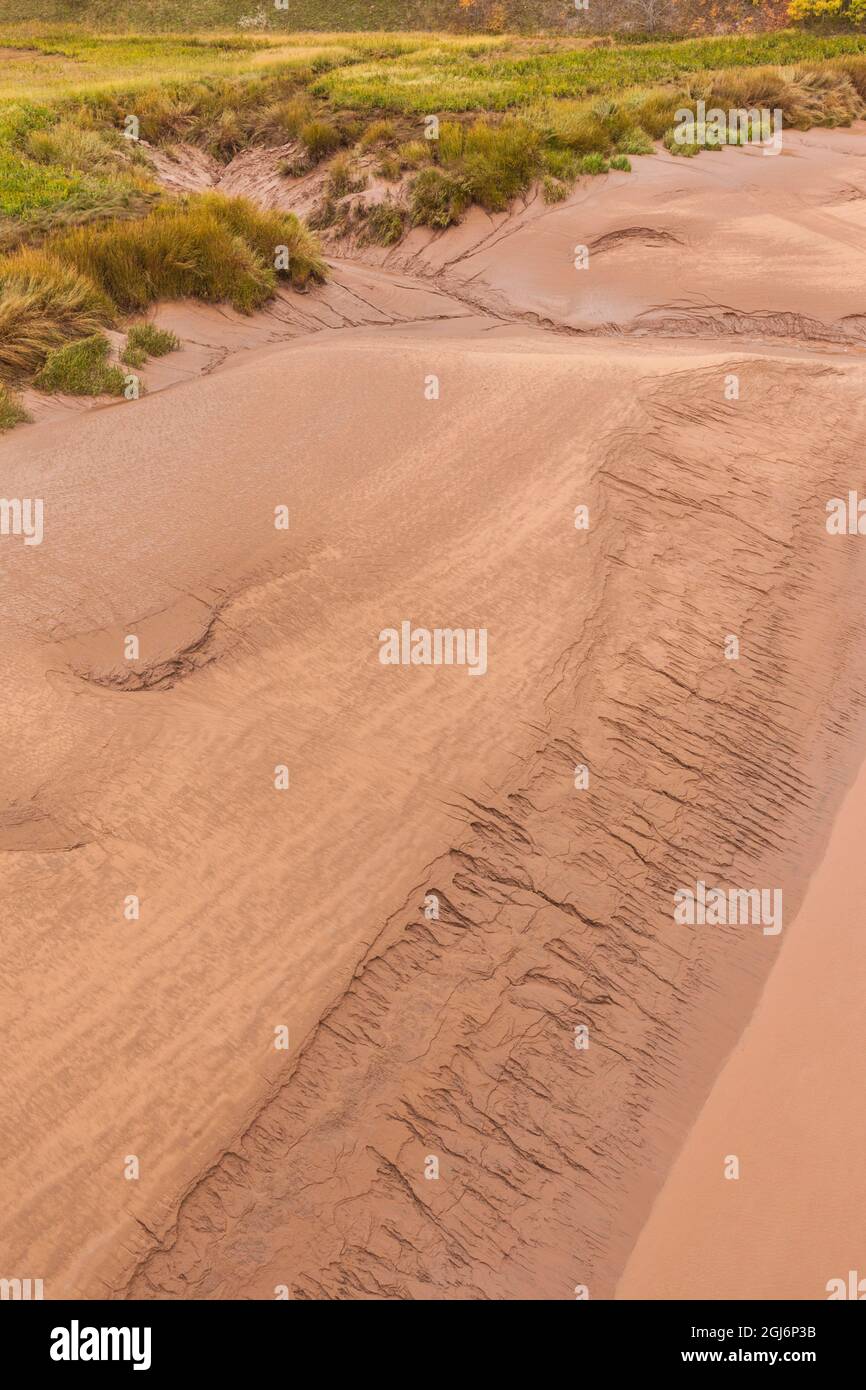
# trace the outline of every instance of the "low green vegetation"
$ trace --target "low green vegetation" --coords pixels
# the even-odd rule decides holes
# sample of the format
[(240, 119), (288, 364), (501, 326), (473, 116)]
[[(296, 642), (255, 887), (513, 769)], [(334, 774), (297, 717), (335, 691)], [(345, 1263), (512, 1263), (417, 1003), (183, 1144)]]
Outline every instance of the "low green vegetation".
[(445, 113), (512, 110), (551, 100), (622, 94), (629, 89), (671, 85), (687, 88), (690, 80), (704, 74), (726, 69), (809, 64), (866, 53), (866, 34), (824, 35), (791, 30), (767, 35), (725, 37), (592, 48), (554, 41), (501, 41), (499, 45), (481, 47), (457, 40), (439, 40), (402, 56), (399, 61), (357, 62), (336, 66), (312, 84), (311, 94), (325, 98), (336, 107), (389, 113)]
[(34, 383), (40, 390), (84, 396), (108, 395), (121, 396), (125, 388), (125, 375), (120, 367), (109, 362), (110, 343), (103, 335), (96, 334), (65, 345), (50, 352)]
[[(24, 91), (31, 101), (43, 103), (72, 98), (87, 101), (101, 94), (142, 92), (158, 85), (191, 85), (200, 80), (228, 80), (272, 72), (295, 73), (306, 81), (343, 62), (382, 56), (382, 46), (373, 36), (309, 35), (264, 36), (251, 30), (225, 34), (178, 35), (167, 25), (163, 34), (126, 34), (90, 33), (65, 21), (76, 18), (70, 2), (62, 24), (29, 25), (25, 30), (4, 27), (20, 16), (0, 1), (0, 41), (6, 51), (0, 76), (0, 100), (14, 98)], [(137, 28), (143, 16), (143, 6), (138, 6), (134, 14), (112, 3), (105, 6), (109, 29), (120, 13)]]
[(143, 366), (149, 357), (162, 357), (180, 348), (180, 341), (173, 332), (160, 329), (149, 323), (139, 323), (131, 326), (128, 332), (126, 344), (120, 360), (127, 365), (136, 368)]

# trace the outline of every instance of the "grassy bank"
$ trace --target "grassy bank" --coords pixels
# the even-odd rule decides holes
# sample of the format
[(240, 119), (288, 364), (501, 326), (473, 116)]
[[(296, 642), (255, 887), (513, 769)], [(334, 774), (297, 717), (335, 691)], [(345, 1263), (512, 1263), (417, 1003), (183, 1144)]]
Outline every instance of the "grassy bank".
[[(137, 221), (111, 221), (99, 227), (49, 233), (38, 246), (24, 248), (0, 258), (0, 430), (23, 418), (10, 389), (32, 380), (44, 390), (71, 390), (78, 394), (121, 394), (124, 373), (106, 362), (108, 343), (101, 335), (105, 328), (121, 326), (129, 315), (140, 313), (156, 302), (187, 297), (229, 304), (240, 312), (250, 313), (271, 298), (281, 277), (299, 289), (325, 278), (325, 268), (315, 238), (292, 213), (264, 212), (245, 201), (208, 193), (165, 203)], [(127, 365), (140, 365), (146, 354), (157, 352), (155, 334), (143, 326), (129, 333)]]
[[(866, 36), (808, 34), (797, 31), (677, 42), (595, 46), (561, 39), (380, 33), (137, 37), (42, 29), (0, 32), (0, 46), (7, 46), (0, 82), (0, 379), (8, 386), (32, 378), (65, 343), (88, 339), (162, 298), (189, 296), (225, 301), (246, 312), (267, 300), (281, 274), (301, 288), (324, 276), (316, 238), (290, 214), (266, 214), (244, 203), (208, 195), (171, 201), (155, 180), (145, 144), (126, 136), (131, 126), (144, 143), (197, 145), (222, 162), (252, 144), (293, 149), (282, 168), (289, 178), (328, 160), (329, 173), (311, 224), (391, 246), (414, 224), (445, 228), (474, 203), (497, 212), (539, 180), (549, 202), (563, 198), (578, 177), (622, 169), (662, 138), (675, 153), (696, 153), (702, 142), (683, 150), (669, 139), (676, 111), (703, 98), (712, 106), (781, 108), (786, 126), (844, 125), (866, 111)], [(394, 190), (375, 206), (357, 197), (372, 172)], [(428, 114), (439, 118), (438, 139), (424, 139)], [(16, 415), (6, 391), (0, 422)]]

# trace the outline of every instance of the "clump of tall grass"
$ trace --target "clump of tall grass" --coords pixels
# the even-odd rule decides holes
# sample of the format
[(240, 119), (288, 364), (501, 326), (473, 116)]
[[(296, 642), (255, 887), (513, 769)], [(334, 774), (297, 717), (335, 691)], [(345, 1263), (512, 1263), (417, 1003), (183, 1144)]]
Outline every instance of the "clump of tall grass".
[(287, 101), (272, 102), (253, 114), (250, 130), (253, 140), (281, 143), (297, 138), (301, 129), (311, 118), (311, 102), (305, 94), (300, 94)]
[(555, 147), (564, 148), (579, 154), (599, 152), (604, 153), (612, 148), (615, 137), (614, 131), (599, 112), (587, 104), (570, 101), (558, 101), (530, 114), (533, 124), (539, 129), (545, 140)]
[(431, 143), (416, 139), (401, 143), (396, 149), (396, 157), (402, 168), (417, 168), (432, 159)]
[(393, 245), (401, 240), (405, 229), (405, 213), (399, 205), (392, 201), (388, 200), (372, 205), (367, 212), (364, 239), (383, 246)]
[(489, 211), (504, 211), (514, 198), (526, 191), (538, 170), (540, 153), (540, 142), (537, 132), (523, 122), (508, 120), (495, 127), (480, 120), (467, 128), (457, 127), (463, 131), (462, 148), (454, 162), (458, 165), (473, 200)]
[(290, 177), (300, 177), (306, 174), (324, 159), (335, 153), (347, 141), (347, 131), (328, 121), (313, 118), (300, 126), (297, 135), (301, 148), (294, 156), (281, 162), (280, 172)]
[(579, 171), (579, 157), (570, 149), (551, 146), (542, 150), (541, 158), (542, 168), (546, 176), (552, 178), (562, 184), (569, 185), (574, 182)]
[(796, 128), (846, 126), (866, 111), (866, 72), (854, 65), (848, 72), (843, 65), (808, 67), (738, 69), (714, 74), (710, 78), (694, 84), (693, 90), (705, 99), (707, 106), (725, 109), (778, 109), (782, 111), (784, 124)]
[(366, 185), (366, 176), (357, 172), (346, 155), (340, 155), (333, 160), (329, 168), (326, 189), (326, 196), (335, 199), (339, 199), (351, 193), (361, 191)]
[(252, 247), (204, 207), (177, 205), (159, 209), (147, 218), (131, 223), (114, 223), (99, 229), (77, 229), (52, 240), (52, 247), (65, 263), (72, 264), (105, 292), (123, 312), (141, 311), (156, 301), (192, 297), (210, 302), (223, 301), (243, 313), (259, 308), (273, 293), (276, 282), (275, 270), (264, 264)]
[(294, 213), (273, 209), (264, 209), (241, 197), (232, 198), (213, 192), (207, 192), (190, 199), (190, 207), (210, 214), (253, 249), (266, 266), (275, 268), (276, 274), (289, 280), (294, 288), (303, 290), (326, 279), (327, 270), (317, 239)]
[(417, 139), (401, 143), (395, 150), (388, 148), (382, 157), (376, 171), (377, 175), (390, 181), (398, 181), (405, 170), (418, 168), (432, 160), (434, 156), (432, 143)]
[(287, 277), (296, 288), (304, 288), (312, 281), (323, 279), (326, 272), (314, 237), (293, 214), (260, 210), (247, 200), (227, 198), (215, 193), (204, 193), (159, 208), (141, 221), (71, 232), (51, 242), (57, 255), (101, 287), (114, 304), (126, 312), (142, 310), (157, 300), (192, 297), (212, 302), (226, 302), (241, 312), (252, 312), (273, 295), (278, 273)]
[(45, 392), (59, 392), (76, 395), (122, 395), (126, 384), (125, 376), (121, 368), (109, 362), (110, 343), (103, 335), (97, 334), (65, 345), (49, 353), (43, 366), (35, 378), (34, 385)]
[(239, 113), (231, 107), (226, 107), (212, 114), (207, 113), (195, 119), (191, 125), (188, 134), (188, 139), (205, 150), (215, 158), (224, 162), (229, 160), (249, 143), (249, 131)]
[(696, 123), (693, 130), (694, 139), (688, 141), (678, 139), (678, 134), (673, 128), (666, 133), (663, 140), (664, 147), (674, 156), (691, 158), (702, 152), (711, 152), (720, 150), (728, 143), (737, 144), (741, 142), (737, 132), (729, 140), (726, 134), (717, 133), (713, 127), (708, 128), (706, 124)]
[(616, 142), (616, 151), (623, 156), (653, 155), (654, 151), (653, 142), (645, 130), (638, 126), (630, 126), (618, 138)]
[(308, 213), (308, 225), (315, 231), (323, 230), (333, 227), (336, 222), (344, 220), (344, 210), (338, 203), (332, 194), (326, 191), (324, 195)]
[(866, 100), (866, 57), (850, 56), (833, 61), (832, 66), (846, 75), (854, 87), (861, 99)]
[(443, 229), (459, 221), (473, 199), (464, 178), (436, 167), (432, 167), (424, 170), (414, 179), (411, 190), (411, 225), (426, 225), (436, 229)]
[(343, 136), (335, 125), (325, 120), (312, 120), (302, 126), (299, 133), (308, 158), (312, 164), (316, 164), (326, 157), (334, 153), (343, 143)]
[(568, 184), (560, 179), (550, 174), (544, 174), (542, 181), (542, 190), (544, 201), (548, 204), (554, 204), (562, 201), (568, 196), (569, 190)]
[(49, 353), (71, 340), (89, 337), (117, 321), (119, 313), (140, 312), (157, 300), (190, 297), (212, 302), (225, 301), (243, 313), (259, 308), (273, 293), (279, 276), (300, 289), (325, 278), (326, 268), (315, 236), (291, 213), (260, 210), (247, 201), (208, 192), (160, 207), (138, 221), (117, 221), (98, 227), (51, 233), (40, 247), (21, 250), (0, 258), (0, 376), (10, 380), (27, 378), (41, 367)]
[(661, 138), (674, 122), (676, 110), (685, 105), (685, 97), (668, 90), (661, 92), (634, 93), (620, 100), (598, 99), (594, 102), (566, 100), (553, 101), (531, 110), (526, 117), (550, 147), (571, 150), (576, 154), (651, 154), (653, 150), (652, 140)]
[[(629, 122), (630, 127), (637, 127), (653, 139), (662, 139), (667, 130), (675, 123), (677, 111), (691, 105), (682, 89), (661, 88), (637, 93), (626, 97), (622, 105), (623, 114)], [(620, 138), (625, 139), (626, 135), (624, 131)]]
[(360, 138), (360, 145), (364, 148), (392, 143), (396, 140), (396, 128), (393, 122), (385, 119), (373, 120), (366, 126)]
[(29, 376), (40, 367), (49, 352), (70, 339), (90, 335), (115, 321), (116, 313), (113, 304), (90, 278), (45, 249), (26, 249), (0, 259), (0, 375), (13, 380)]

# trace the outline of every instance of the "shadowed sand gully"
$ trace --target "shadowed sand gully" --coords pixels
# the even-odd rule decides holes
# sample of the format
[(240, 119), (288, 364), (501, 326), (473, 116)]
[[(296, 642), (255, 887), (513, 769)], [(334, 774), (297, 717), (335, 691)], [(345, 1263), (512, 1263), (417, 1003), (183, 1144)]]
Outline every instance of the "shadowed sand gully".
[[(6, 619), (0, 695), (8, 715), (0, 831), (5, 1052), (0, 1067), (0, 1250), (4, 1267), (39, 1272), (49, 1297), (272, 1298), (280, 1285), (295, 1299), (570, 1299), (582, 1283), (596, 1299), (647, 1287), (640, 1232), (670, 1259), (664, 1287), (688, 1297), (675, 1271), (684, 1231), (670, 1228), (670, 1191), (700, 1189), (705, 1143), (719, 1184), (715, 1130), (739, 1042), (757, 1075), (773, 1076), (775, 1034), (766, 1022), (799, 950), (798, 988), (822, 967), (828, 997), (847, 956), (824, 958), (813, 896), (793, 922), (863, 756), (866, 656), (860, 636), (866, 563), (861, 537), (827, 535), (824, 502), (857, 486), (866, 432), (866, 363), (856, 334), (708, 333), (646, 339), (546, 330), (576, 327), (516, 280), (510, 308), (455, 273), (341, 262), (324, 291), (283, 299), (254, 320), (183, 305), (158, 311), (198, 356), (141, 401), (49, 419), (3, 442), (3, 493), (45, 499), (42, 545), (3, 538)], [(784, 931), (675, 924), (673, 893), (697, 882), (784, 890)], [(488, 630), (488, 670), (381, 665), (379, 631), (402, 623)], [(816, 1297), (829, 1277), (834, 1244), (797, 1249), (794, 1273), (765, 1260), (747, 1294)], [(716, 1194), (698, 1198), (702, 1295), (731, 1294), (748, 1257), (747, 1224), (730, 1237), (728, 1273), (715, 1264)], [(704, 294), (741, 312), (780, 308), (784, 268), (769, 242), (760, 305), (704, 260)], [(593, 229), (603, 256), (677, 256), (663, 236), (615, 237), (616, 207)], [(781, 163), (729, 150), (659, 177), (690, 179), (739, 159), (757, 182)], [(789, 285), (790, 310), (838, 326), (842, 299)], [(757, 1082), (747, 1117), (754, 1143), (773, 1144)], [(812, 1210), (839, 1226), (839, 1202), (816, 1189)], [(557, 264), (558, 285), (578, 302), (574, 267)], [(847, 924), (848, 969), (862, 971), (862, 951)], [(140, 1180), (124, 1181), (126, 1156), (139, 1158)], [(849, 281), (846, 313), (866, 312)], [(546, 273), (546, 242), (526, 275)], [(139, 659), (123, 658), (127, 636), (139, 637)], [(739, 660), (724, 659), (728, 635), (739, 638)]]

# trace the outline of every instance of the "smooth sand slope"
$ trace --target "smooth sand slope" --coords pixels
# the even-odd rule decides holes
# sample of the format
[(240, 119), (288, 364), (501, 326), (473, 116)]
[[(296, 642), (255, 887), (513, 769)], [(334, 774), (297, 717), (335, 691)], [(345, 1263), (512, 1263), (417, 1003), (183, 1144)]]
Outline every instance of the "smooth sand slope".
[[(625, 1270), (617, 1292), (621, 1298), (758, 1298), (810, 1299), (843, 1296), (866, 1296), (864, 1249), (866, 1182), (862, 1163), (863, 1115), (859, 1094), (866, 1033), (861, 1003), (866, 985), (866, 955), (863, 944), (864, 908), (857, 886), (862, 869), (862, 845), (866, 800), (866, 774), (862, 770), (836, 821), (825, 859), (812, 879), (804, 905), (758, 1009), (703, 1107)], [(724, 1179), (725, 1156), (734, 1153), (740, 1159), (740, 1178)]]
[[(4, 1022), (0, 1235), (3, 1268), (45, 1279), (47, 1296), (272, 1297), (278, 1285), (300, 1298), (573, 1298), (576, 1284), (609, 1298), (666, 1176), (775, 965), (842, 794), (862, 760), (865, 664), (858, 606), (866, 565), (860, 537), (828, 537), (823, 502), (856, 486), (866, 424), (863, 357), (856, 333), (692, 340), (589, 337), (531, 327), (551, 306), (528, 309), (525, 280), (506, 309), (475, 282), (342, 263), (322, 296), (289, 297), (244, 330), (231, 314), (164, 308), (207, 371), (140, 400), (19, 429), (2, 445), (5, 495), (44, 498), (44, 544), (1, 538), (8, 620), (0, 687), (8, 725), (0, 830)], [(784, 888), (786, 931), (677, 926), (672, 893), (697, 880)], [(488, 630), (488, 671), (380, 665), (378, 633), (401, 623)], [(631, 227), (646, 160), (623, 208), (613, 181), (604, 218)], [(593, 281), (561, 262), (558, 293), (578, 305)], [(795, 1282), (808, 1298), (827, 1259), (805, 1247)], [(783, 241), (766, 236), (765, 283), (779, 287)], [(740, 160), (751, 181), (775, 163), (730, 150), (705, 162)], [(788, 283), (790, 309), (814, 316), (821, 306)], [(526, 274), (545, 272), (550, 247), (538, 241)], [(696, 201), (695, 244), (713, 210)], [(127, 895), (140, 897), (140, 920), (124, 919)], [(740, 660), (724, 659), (727, 635), (739, 636)], [(856, 178), (861, 144), (838, 167)], [(139, 636), (140, 659), (123, 659), (127, 636)], [(290, 1050), (274, 1050), (277, 1026), (289, 1027)], [(127, 1155), (140, 1159), (140, 1179), (124, 1180)], [(273, 528), (279, 505), (290, 507), (290, 530)], [(574, 1048), (577, 1026), (590, 1027), (590, 1049)], [(276, 766), (289, 767), (289, 789), (274, 789)], [(579, 504), (589, 506), (589, 531), (573, 525)]]

